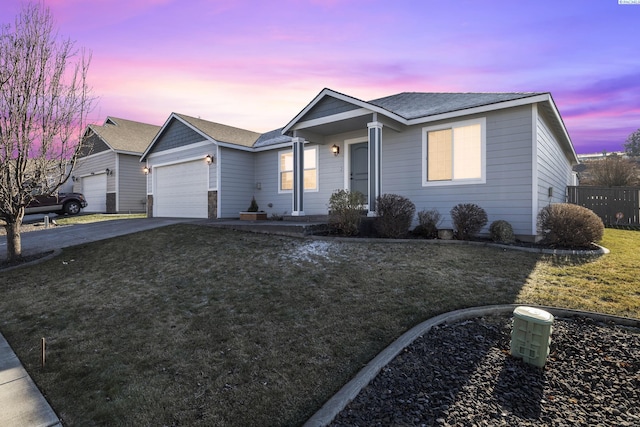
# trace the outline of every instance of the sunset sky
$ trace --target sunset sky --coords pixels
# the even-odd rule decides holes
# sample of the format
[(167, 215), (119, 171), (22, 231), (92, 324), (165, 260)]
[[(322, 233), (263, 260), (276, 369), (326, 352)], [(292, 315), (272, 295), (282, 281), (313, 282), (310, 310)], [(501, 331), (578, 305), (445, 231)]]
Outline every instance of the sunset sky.
[[(93, 52), (89, 81), (99, 99), (90, 119), (102, 125), (107, 115), (161, 125), (173, 111), (262, 133), (285, 125), (325, 87), (365, 100), (403, 92), (552, 92), (578, 154), (621, 150), (628, 135), (640, 127), (640, 4), (618, 4), (618, 0), (539, 0), (535, 1), (475, 0), (283, 0), (43, 0), (54, 16), (60, 33)], [(21, 7), (22, 0), (0, 0), (0, 24), (12, 24)]]

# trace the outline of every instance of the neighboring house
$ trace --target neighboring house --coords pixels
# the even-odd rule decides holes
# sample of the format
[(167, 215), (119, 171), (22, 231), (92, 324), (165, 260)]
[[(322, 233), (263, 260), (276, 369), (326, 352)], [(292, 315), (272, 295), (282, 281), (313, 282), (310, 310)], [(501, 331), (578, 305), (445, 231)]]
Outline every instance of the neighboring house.
[(418, 210), (436, 209), (445, 217), (441, 227), (451, 227), (449, 212), (457, 203), (476, 203), (487, 211), (489, 222), (500, 219), (509, 220), (519, 238), (534, 239), (537, 234), (536, 219), (539, 210), (548, 203), (565, 202), (566, 188), (575, 179), (572, 168), (578, 161), (569, 136), (550, 93), (403, 93), (366, 102), (325, 88), (281, 130), (261, 134), (175, 114), (171, 115), (142, 157), (151, 172), (148, 176), (149, 214), (155, 216), (181, 216), (209, 218), (237, 218), (239, 211), (246, 210), (254, 195), (261, 209), (271, 213), (299, 216), (328, 214), (328, 198), (337, 189), (359, 190), (366, 195), (369, 215), (376, 216), (376, 197), (386, 193), (400, 194), (411, 199)]
[(89, 204), (83, 212), (116, 213), (125, 213), (146, 212), (146, 178), (139, 162), (141, 156), (159, 130), (159, 126), (112, 117), (108, 117), (103, 125), (89, 125), (85, 131), (83, 138), (85, 144), (74, 168), (72, 178), (74, 191), (83, 193)]

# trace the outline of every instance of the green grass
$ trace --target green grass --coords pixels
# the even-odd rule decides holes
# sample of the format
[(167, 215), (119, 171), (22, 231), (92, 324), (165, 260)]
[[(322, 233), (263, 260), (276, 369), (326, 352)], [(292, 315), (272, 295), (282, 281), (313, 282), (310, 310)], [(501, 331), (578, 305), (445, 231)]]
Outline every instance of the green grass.
[(112, 220), (127, 219), (146, 218), (146, 214), (142, 213), (137, 214), (84, 214), (72, 216), (61, 216), (56, 218), (55, 221), (60, 225), (67, 225), (80, 224), (104, 221)]
[[(506, 303), (539, 303), (640, 318), (640, 281), (634, 273), (639, 267), (640, 232), (606, 230), (604, 243), (613, 253), (590, 262), (473, 246), (431, 244), (417, 241), (401, 243), (327, 242), (247, 233), (183, 224), (65, 249), (62, 255), (36, 267), (1, 273), (0, 329), (66, 425), (300, 425), (384, 347), (414, 325), (437, 314), (465, 307)], [(40, 367), (40, 337), (48, 339), (47, 367)]]
[(548, 262), (539, 263), (520, 294), (520, 298), (526, 301), (535, 301), (541, 304), (554, 305), (639, 318), (640, 280), (638, 273), (640, 269), (640, 232), (615, 229), (606, 229), (602, 243), (612, 253), (592, 262), (569, 262), (574, 260), (564, 260), (552, 259)]

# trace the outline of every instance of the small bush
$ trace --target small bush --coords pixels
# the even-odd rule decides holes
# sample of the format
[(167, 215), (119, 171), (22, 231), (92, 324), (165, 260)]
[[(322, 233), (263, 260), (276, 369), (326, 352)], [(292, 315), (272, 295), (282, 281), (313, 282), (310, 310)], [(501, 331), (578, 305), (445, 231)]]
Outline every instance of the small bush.
[(578, 205), (566, 203), (557, 203), (545, 207), (539, 212), (537, 220), (539, 233), (543, 236), (542, 242), (553, 247), (584, 248), (588, 247), (592, 244), (601, 240), (604, 232), (604, 225), (602, 221), (594, 212), (587, 208)]
[(489, 230), (491, 238), (493, 241), (501, 243), (513, 243), (515, 240), (515, 236), (513, 232), (513, 229), (510, 223), (504, 220), (498, 220), (491, 223)]
[(358, 234), (365, 202), (364, 195), (357, 191), (352, 192), (348, 190), (338, 190), (331, 195), (329, 202), (329, 225), (336, 233), (348, 236), (352, 236)]
[(247, 212), (257, 212), (259, 211), (259, 207), (256, 200), (255, 201), (255, 197), (252, 197), (249, 208), (248, 208)]
[(441, 214), (437, 210), (433, 209), (431, 210), (425, 210), (418, 212), (417, 216), (418, 218), (418, 225), (414, 230), (415, 233), (420, 236), (426, 238), (437, 238), (438, 227), (441, 221)]
[(375, 221), (375, 226), (376, 230), (381, 237), (396, 238), (405, 236), (408, 232), (414, 217), (415, 211), (415, 205), (406, 197), (395, 194), (385, 194), (377, 198), (377, 206), (376, 211), (378, 216)]
[(479, 232), (486, 224), (488, 220), (485, 210), (478, 205), (469, 203), (470, 204), (457, 204), (450, 212), (452, 219), (455, 235), (457, 239), (464, 240), (469, 240)]

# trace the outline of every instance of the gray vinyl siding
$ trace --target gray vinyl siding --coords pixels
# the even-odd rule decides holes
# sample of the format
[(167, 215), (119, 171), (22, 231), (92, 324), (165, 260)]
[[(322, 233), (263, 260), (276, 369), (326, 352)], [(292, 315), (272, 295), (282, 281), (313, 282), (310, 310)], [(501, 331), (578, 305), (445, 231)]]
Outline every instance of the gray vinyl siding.
[(310, 143), (304, 147), (317, 147), (318, 153), (318, 191), (304, 191), (304, 211), (306, 215), (315, 215), (326, 214), (328, 211), (328, 203), (331, 195), (335, 190), (344, 188), (344, 175), (343, 171), (344, 161), (344, 156), (334, 156), (329, 149), (333, 143), (321, 145)]
[[(538, 186), (537, 196), (538, 210), (551, 203), (560, 203), (566, 201), (566, 187), (572, 183), (572, 166), (564, 153), (559, 146), (558, 141), (553, 132), (547, 124), (547, 121), (543, 114), (538, 114), (536, 127), (537, 133), (537, 164)], [(548, 196), (550, 187), (554, 189), (552, 197)]]
[[(303, 207), (305, 215), (327, 215), (329, 198), (335, 190), (344, 188), (344, 156), (334, 156), (331, 152), (330, 148), (334, 143), (342, 146), (344, 139), (340, 136), (332, 136), (328, 143), (322, 144), (317, 144), (311, 141), (305, 144), (305, 149), (316, 147), (318, 155), (318, 190), (305, 190), (303, 198)], [(261, 190), (255, 190), (255, 196), (261, 210), (265, 211), (270, 215), (274, 213), (280, 215), (290, 215), (292, 208), (292, 192), (279, 193), (278, 182), (278, 156), (283, 152), (290, 151), (289, 147), (262, 152), (256, 153), (255, 174), (256, 183), (260, 183)]]
[(96, 134), (93, 131), (89, 136), (83, 139), (83, 143), (79, 153), (79, 156), (85, 157), (105, 151), (110, 150), (109, 146)]
[(140, 157), (135, 155), (118, 154), (118, 166), (115, 177), (118, 181), (117, 208), (118, 212), (122, 213), (135, 212), (145, 212), (146, 206), (146, 178), (142, 171), (142, 166), (139, 161)]
[(221, 147), (219, 150), (219, 157), (217, 165), (220, 169), (220, 184), (218, 187), (219, 198), (218, 213), (219, 218), (239, 218), (239, 211), (246, 211), (250, 204), (252, 196), (258, 191), (255, 188), (254, 161), (254, 153)]
[[(486, 183), (482, 184), (430, 186), (422, 187), (422, 126), (414, 126), (401, 133), (383, 127), (382, 146), (381, 192), (400, 194), (410, 198), (416, 206), (416, 210), (437, 209), (443, 217), (441, 228), (451, 228), (450, 209), (460, 203), (476, 203), (487, 211), (489, 223), (501, 219), (509, 221), (517, 234), (531, 235), (532, 187), (532, 152), (533, 148), (531, 107), (526, 106), (486, 114)], [(469, 116), (460, 120), (466, 120), (483, 116)], [(445, 123), (429, 123), (429, 126)]]
[(276, 149), (255, 153), (255, 181), (260, 184), (261, 189), (255, 189), (255, 197), (260, 209), (264, 211), (269, 215), (275, 214), (282, 215), (290, 215), (292, 210), (292, 193), (279, 193), (278, 188), (278, 167), (279, 163), (278, 159), (279, 153), (287, 149)]
[[(116, 192), (116, 176), (115, 172), (116, 168), (116, 153), (112, 151), (105, 151), (100, 153), (78, 159), (71, 176), (79, 177), (104, 173), (108, 169), (113, 170), (114, 174), (107, 177), (107, 192)], [(73, 191), (79, 192), (83, 192), (81, 180), (79, 180), (73, 184)]]
[[(208, 190), (211, 191), (216, 191), (218, 188), (217, 175), (218, 159), (215, 159), (217, 160), (213, 163), (209, 165), (209, 185)], [(215, 155), (215, 151), (214, 150), (211, 154), (211, 155)]]
[[(147, 163), (150, 168), (159, 165), (163, 165), (188, 161), (193, 161), (201, 157), (203, 161), (206, 155), (216, 155), (216, 147), (214, 143), (204, 144), (193, 147), (186, 146), (179, 150), (174, 150), (170, 152), (162, 152), (154, 153), (148, 156), (146, 161), (139, 166), (144, 167)], [(217, 184), (216, 179), (216, 170), (218, 162), (210, 165), (210, 185), (209, 189), (214, 189)], [(153, 194), (152, 182), (153, 183), (152, 174), (147, 175), (147, 194)], [(201, 138), (199, 142), (205, 141)]]
[(354, 110), (360, 108), (357, 105), (338, 99), (331, 97), (326, 97), (321, 100), (302, 117), (301, 121), (311, 120), (345, 112)]
[(158, 141), (156, 141), (150, 153), (156, 153), (193, 144), (203, 140), (203, 136), (175, 118), (167, 126), (162, 133)]

